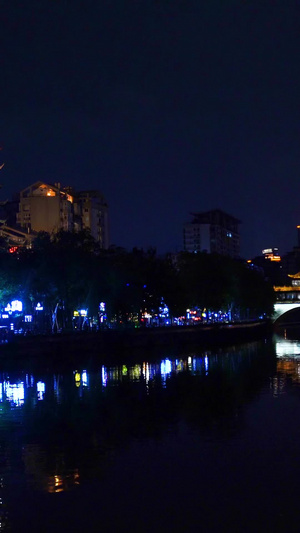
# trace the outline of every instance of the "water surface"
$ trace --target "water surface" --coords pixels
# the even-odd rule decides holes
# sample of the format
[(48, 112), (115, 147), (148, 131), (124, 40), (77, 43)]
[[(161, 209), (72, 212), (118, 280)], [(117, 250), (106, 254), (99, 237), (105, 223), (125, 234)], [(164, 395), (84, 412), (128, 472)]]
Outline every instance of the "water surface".
[(2, 361), (0, 377), (0, 512), (2, 531), (136, 531), (140, 532), (175, 531), (243, 531), (274, 530), (299, 531), (300, 424), (300, 340), (288, 340), (286, 336), (219, 350), (196, 350), (173, 354), (162, 351), (154, 356), (142, 351), (137, 354), (135, 363), (109, 366), (94, 362), (92, 367), (71, 368), (63, 373), (46, 371), (32, 374), (24, 362), (19, 370), (8, 373)]

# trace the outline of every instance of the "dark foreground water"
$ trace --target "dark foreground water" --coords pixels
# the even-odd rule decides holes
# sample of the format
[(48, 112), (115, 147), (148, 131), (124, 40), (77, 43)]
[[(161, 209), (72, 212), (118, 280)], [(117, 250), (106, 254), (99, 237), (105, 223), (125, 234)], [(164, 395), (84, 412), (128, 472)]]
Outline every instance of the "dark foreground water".
[(136, 364), (108, 367), (94, 362), (93, 368), (72, 368), (62, 374), (48, 371), (32, 374), (24, 362), (18, 371), (8, 373), (2, 360), (0, 371), (0, 531), (79, 532), (158, 532), (162, 531), (213, 532), (299, 531), (300, 517), (300, 341), (277, 338), (221, 350), (207, 351), (196, 350), (174, 355), (162, 350), (159, 356), (141, 352), (135, 356)]

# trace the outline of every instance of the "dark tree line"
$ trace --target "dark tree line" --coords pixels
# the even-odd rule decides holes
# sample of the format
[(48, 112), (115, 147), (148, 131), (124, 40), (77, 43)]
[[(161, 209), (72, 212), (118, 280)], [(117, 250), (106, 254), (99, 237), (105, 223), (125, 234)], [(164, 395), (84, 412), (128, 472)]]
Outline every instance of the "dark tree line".
[(247, 264), (216, 254), (198, 254), (180, 253), (175, 258), (171, 256), (159, 257), (154, 249), (146, 250), (134, 249), (129, 252), (116, 247), (105, 251), (99, 249), (89, 232), (73, 233), (61, 231), (53, 236), (43, 232), (39, 233), (30, 250), (20, 250), (12, 255), (4, 251), (0, 254), (0, 304), (3, 308), (12, 298), (21, 299), (29, 313), (37, 302), (41, 302), (50, 321), (56, 311), (60, 312), (61, 327), (68, 329), (72, 326), (73, 310), (83, 308), (87, 308), (90, 316), (97, 316), (100, 302), (105, 302), (108, 320), (125, 323), (131, 321), (133, 316), (140, 318), (144, 311), (157, 314), (163, 298), (173, 317), (185, 315), (187, 308), (198, 307), (202, 309), (230, 311), (241, 318), (255, 318), (272, 313), (274, 301), (274, 292), (261, 273), (249, 268)]

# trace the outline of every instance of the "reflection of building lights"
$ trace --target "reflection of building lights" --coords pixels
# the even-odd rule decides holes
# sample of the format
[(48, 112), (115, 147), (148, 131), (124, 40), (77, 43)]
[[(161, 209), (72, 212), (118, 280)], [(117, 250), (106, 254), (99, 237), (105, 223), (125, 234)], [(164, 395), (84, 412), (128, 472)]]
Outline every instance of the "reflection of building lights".
[(49, 492), (54, 492), (56, 493), (64, 491), (63, 480), (62, 476), (55, 475), (54, 478), (54, 483), (50, 483), (49, 490)]
[(43, 400), (43, 399), (45, 392), (45, 383), (40, 381), (38, 382), (37, 383), (37, 392), (38, 400)]
[(81, 378), (80, 373), (77, 371), (75, 371), (74, 375), (75, 383), (76, 387), (79, 387), (80, 386)]
[(148, 383), (150, 378), (149, 363), (145, 363), (144, 361), (143, 365), (143, 369), (142, 370), (144, 378), (146, 382), (147, 385)]
[(141, 376), (141, 369), (140, 365), (136, 365), (131, 368), (130, 369), (130, 374), (131, 378), (135, 380), (139, 380)]
[(161, 362), (161, 375), (164, 377), (171, 373), (171, 361), (168, 359), (166, 359)]
[(276, 356), (278, 357), (282, 357), (290, 355), (292, 356), (299, 355), (300, 357), (300, 343), (299, 341), (295, 341), (283, 339), (279, 339), (277, 340), (276, 341)]
[(206, 355), (204, 360), (205, 364), (205, 369), (207, 375), (208, 372), (208, 367), (209, 365), (208, 356)]
[(102, 380), (102, 384), (105, 388), (107, 385), (107, 371), (105, 367), (103, 365), (101, 371)]
[(183, 365), (183, 361), (181, 360), (178, 361), (177, 359), (175, 363), (176, 365), (176, 373), (182, 372), (184, 367)]
[(56, 474), (53, 476), (49, 477), (48, 484), (48, 493), (56, 493), (66, 491), (75, 485), (80, 485), (80, 478), (78, 469), (73, 470), (75, 471), (66, 475), (62, 475)]
[(85, 369), (82, 373), (81, 377), (82, 379), (82, 385), (86, 387), (88, 386), (88, 376), (86, 371)]
[(60, 387), (60, 382), (59, 375), (56, 377), (54, 374), (54, 380), (53, 384), (54, 394), (56, 398), (58, 403), (60, 403), (60, 398), (61, 394)]
[(24, 383), (22, 382), (14, 384), (10, 384), (10, 382), (4, 380), (3, 385), (3, 390), (1, 386), (1, 395), (2, 401), (6, 399), (12, 404), (16, 405), (14, 406), (19, 406), (23, 405), (25, 396)]

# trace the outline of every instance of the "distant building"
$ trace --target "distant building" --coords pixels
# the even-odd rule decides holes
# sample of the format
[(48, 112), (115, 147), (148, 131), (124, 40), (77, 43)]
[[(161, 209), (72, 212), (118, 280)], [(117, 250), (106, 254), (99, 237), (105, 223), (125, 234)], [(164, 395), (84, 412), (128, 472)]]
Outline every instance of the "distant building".
[(10, 253), (15, 252), (19, 248), (29, 248), (32, 246), (32, 242), (35, 238), (36, 234), (18, 230), (18, 229), (10, 227), (5, 224), (0, 224), (0, 237), (5, 241), (5, 246), (1, 243), (0, 247), (5, 247)]
[(286, 283), (290, 274), (294, 275), (300, 271), (300, 227), (298, 224), (297, 229), (297, 246), (294, 246), (292, 250), (285, 254), (282, 258), (282, 267), (283, 277)]
[(262, 251), (262, 255), (258, 256), (253, 259), (248, 261), (248, 263), (260, 268), (264, 275), (266, 279), (274, 285), (279, 285), (284, 282), (283, 270), (282, 269), (281, 259), (278, 248), (267, 248)]
[(99, 191), (92, 190), (90, 191), (82, 191), (74, 196), (74, 223), (82, 227), (79, 229), (89, 229), (96, 242), (98, 242), (103, 249), (107, 249), (109, 245), (108, 207), (104, 197)]
[(278, 248), (267, 248), (262, 250), (262, 254), (264, 257), (264, 258), (269, 260), (272, 262), (279, 262), (281, 261), (281, 257), (279, 256), (279, 252)]
[(55, 233), (60, 230), (77, 232), (85, 229), (89, 229), (96, 242), (100, 243), (100, 247), (106, 249), (109, 245), (108, 218), (108, 207), (104, 197), (99, 191), (88, 191), (76, 192), (70, 187), (64, 187), (63, 189), (59, 183), (52, 185), (42, 181), (38, 181), (23, 189), (19, 194), (19, 200), (18, 211), (16, 214), (16, 228), (23, 232), (32, 233), (43, 231), (50, 233)]
[(60, 184), (50, 185), (41, 181), (37, 181), (20, 192), (19, 211), (17, 214), (17, 223), (21, 228), (25, 228), (36, 232), (43, 231), (51, 233), (61, 230), (69, 231), (73, 230), (73, 215), (72, 211), (73, 197), (60, 189)]
[(207, 212), (191, 214), (193, 218), (189, 223), (185, 224), (183, 230), (184, 250), (190, 252), (198, 252), (217, 253), (235, 258), (240, 257), (240, 241), (239, 228), (240, 220), (226, 213), (219, 209), (215, 209)]

